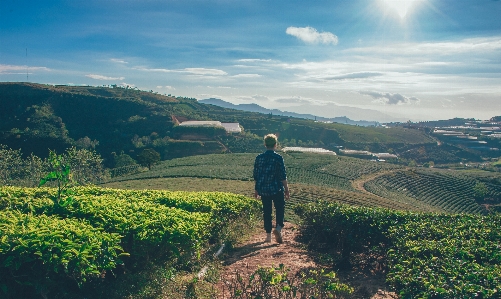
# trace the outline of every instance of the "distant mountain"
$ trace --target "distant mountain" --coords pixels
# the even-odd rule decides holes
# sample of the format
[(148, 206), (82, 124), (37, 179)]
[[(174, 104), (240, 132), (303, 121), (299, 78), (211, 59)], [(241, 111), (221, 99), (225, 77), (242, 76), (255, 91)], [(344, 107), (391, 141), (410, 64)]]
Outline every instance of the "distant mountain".
[[(279, 115), (300, 118), (320, 121), (325, 122), (329, 122), (346, 124), (364, 126), (372, 126), (380, 124), (378, 121), (367, 121), (363, 120), (357, 121), (344, 116), (330, 118), (311, 114), (307, 114), (294, 112), (284, 111), (276, 109), (268, 109), (254, 103), (250, 104), (240, 104), (236, 105), (217, 98), (211, 98), (207, 99), (200, 100), (197, 102), (204, 104), (208, 104), (230, 109), (267, 114)], [(350, 109), (345, 109), (342, 111), (346, 112), (351, 109), (365, 110), (363, 109), (347, 107)], [(385, 115), (381, 113), (385, 118), (390, 118), (390, 116)], [(371, 110), (371, 113), (379, 113), (379, 112)], [(299, 110), (304, 110), (308, 107), (303, 107)], [(343, 108), (348, 108), (346, 107), (341, 107), (336, 105), (336, 107)]]
[(319, 105), (308, 105), (294, 106), (287, 109), (294, 112), (306, 113), (328, 118), (335, 117), (340, 117), (344, 116), (352, 120), (364, 121), (368, 121), (370, 123), (376, 121), (384, 123), (391, 122), (404, 122), (409, 120), (400, 116), (396, 116), (388, 114), (375, 110), (344, 106), (333, 104)]

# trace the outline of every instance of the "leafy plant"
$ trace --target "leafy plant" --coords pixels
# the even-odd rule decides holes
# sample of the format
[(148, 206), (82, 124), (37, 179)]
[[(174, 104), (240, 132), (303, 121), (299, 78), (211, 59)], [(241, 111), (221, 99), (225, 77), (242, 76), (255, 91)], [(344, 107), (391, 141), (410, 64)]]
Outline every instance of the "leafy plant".
[(123, 251), (120, 245), (120, 234), (103, 232), (102, 229), (96, 228), (84, 221), (73, 219), (60, 219), (54, 216), (24, 214), (17, 211), (0, 211), (0, 284), (0, 293), (5, 295), (9, 298), (26, 298), (30, 292), (36, 291), (46, 299), (49, 292), (53, 298), (55, 294), (69, 288), (81, 286), (90, 279), (99, 277), (107, 271), (113, 269), (122, 262)]
[(252, 274), (246, 277), (237, 271), (233, 279), (224, 282), (230, 293), (230, 299), (269, 299), (273, 298), (294, 299), (305, 299), (314, 298), (318, 299), (331, 298), (342, 298), (347, 295), (353, 293), (354, 289), (346, 284), (340, 283), (334, 272), (327, 272), (323, 269), (306, 269), (292, 275), (282, 263), (278, 267), (260, 267)]
[(70, 204), (74, 201), (73, 197), (70, 195), (73, 195), (73, 191), (70, 189), (73, 183), (71, 175), (71, 167), (64, 162), (63, 156), (57, 155), (55, 151), (50, 151), (49, 156), (49, 161), (52, 169), (53, 170), (40, 180), (39, 187), (45, 185), (46, 183), (55, 181), (57, 185), (57, 194), (51, 197), (55, 204), (59, 206), (64, 207)]

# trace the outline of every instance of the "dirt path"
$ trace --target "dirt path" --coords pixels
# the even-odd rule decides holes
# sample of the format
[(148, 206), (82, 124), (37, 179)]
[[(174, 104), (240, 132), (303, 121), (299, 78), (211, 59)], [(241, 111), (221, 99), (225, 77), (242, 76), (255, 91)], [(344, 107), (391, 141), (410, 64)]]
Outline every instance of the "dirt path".
[(398, 170), (391, 170), (380, 172), (375, 173), (363, 176), (351, 182), (353, 187), (357, 190), (361, 191), (363, 193), (373, 195), (371, 196), (381, 197), (366, 190), (364, 186), (365, 183), (369, 181), (373, 180), (381, 176), (385, 175), (399, 171), (401, 171), (401, 169), (396, 169)]
[[(222, 278), (217, 287), (221, 294), (219, 298), (226, 299), (230, 298), (227, 288), (224, 287), (224, 281), (228, 281), (234, 278), (237, 271), (243, 276), (247, 277), (260, 267), (279, 266), (279, 264), (284, 264), (294, 274), (300, 270), (306, 268), (315, 268), (319, 267), (310, 253), (303, 248), (300, 243), (295, 240), (298, 233), (296, 226), (286, 222), (282, 235), (284, 240), (284, 244), (270, 243), (264, 243), (265, 236), (264, 232), (255, 235), (245, 242), (235, 247), (233, 251), (223, 257), (223, 263)], [(356, 288), (356, 293), (353, 298), (360, 298), (383, 299), (396, 298), (394, 293), (383, 291), (386, 287), (383, 280), (374, 278), (360, 279), (345, 282)]]

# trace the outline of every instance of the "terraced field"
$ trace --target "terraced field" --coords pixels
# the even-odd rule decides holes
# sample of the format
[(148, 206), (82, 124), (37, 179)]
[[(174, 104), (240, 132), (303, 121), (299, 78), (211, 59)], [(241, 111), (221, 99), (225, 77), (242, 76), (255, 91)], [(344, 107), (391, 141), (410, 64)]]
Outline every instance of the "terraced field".
[[(367, 174), (375, 173), (386, 170), (401, 169), (401, 167), (396, 165), (375, 162), (347, 157), (301, 153), (282, 153), (286, 166), (290, 183), (299, 183), (334, 188), (349, 191), (356, 191), (352, 186), (350, 181)], [(150, 171), (117, 177), (111, 181), (120, 181), (152, 178), (181, 177), (212, 178), (232, 180), (253, 180), (252, 173), (254, 161), (256, 154), (215, 154), (211, 155), (194, 156), (164, 161)]]
[[(453, 171), (444, 171), (417, 169), (411, 169), (411, 170), (395, 172), (391, 174), (381, 176), (365, 184), (365, 189), (380, 196), (397, 201), (406, 202), (421, 202), (440, 209), (445, 212), (454, 213), (482, 213), (482, 209), (480, 205), (475, 202), (475, 195), (474, 187), (481, 181), (470, 173), (470, 174)], [(485, 184), (488, 190), (487, 197), (500, 198), (501, 188), (499, 184), (490, 183)]]
[[(291, 183), (290, 188), (291, 192), (286, 211), (286, 220), (296, 222), (299, 218), (291, 211), (294, 205), (299, 203), (314, 202), (318, 200), (327, 200), (340, 203), (359, 206), (376, 207), (382, 207), (401, 210), (437, 212), (441, 210), (418, 202), (396, 201), (369, 194), (365, 194), (360, 192), (340, 190), (340, 189), (297, 183)], [(254, 181), (248, 181), (202, 178), (179, 177), (177, 178), (159, 178), (114, 182), (109, 183), (102, 185), (105, 187), (121, 189), (145, 189), (160, 190), (183, 191), (204, 191), (227, 192), (244, 195), (250, 197), (254, 195)]]
[[(498, 177), (483, 173), (476, 176), (468, 172), (419, 169), (407, 170), (402, 166), (347, 157), (304, 153), (281, 153), (284, 157), (291, 189), (290, 204), (309, 202), (324, 199), (345, 204), (373, 207), (383, 207), (401, 210), (458, 213), (481, 213), (484, 209), (474, 201), (473, 187), (479, 182), (483, 182), (489, 190), (488, 196), (500, 198), (501, 188), (497, 182)], [(213, 155), (195, 156), (165, 161), (157, 165), (150, 171), (115, 178), (104, 185), (115, 188), (183, 190), (192, 191), (217, 191), (230, 192), (249, 196), (253, 195), (253, 182), (252, 173), (255, 154), (215, 154)], [(289, 218), (294, 220), (295, 216), (288, 210)]]

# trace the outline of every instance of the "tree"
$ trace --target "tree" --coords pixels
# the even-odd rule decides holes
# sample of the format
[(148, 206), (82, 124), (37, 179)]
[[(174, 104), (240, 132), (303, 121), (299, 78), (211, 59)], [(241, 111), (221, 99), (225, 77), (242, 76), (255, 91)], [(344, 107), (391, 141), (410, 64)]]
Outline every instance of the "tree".
[(91, 183), (98, 183), (107, 179), (108, 175), (102, 164), (103, 160), (99, 154), (94, 151), (83, 149), (77, 149), (73, 147), (66, 149), (66, 152), (62, 156), (62, 158), (64, 163), (70, 166), (72, 174), (73, 180), (80, 185), (85, 185)]
[(23, 161), (22, 157), (21, 150), (13, 150), (4, 145), (0, 144), (0, 185), (6, 185), (11, 184), (16, 181), (22, 178), (23, 170)]
[(143, 166), (147, 166), (150, 171), (151, 167), (160, 160), (160, 154), (154, 150), (152, 149), (144, 149), (137, 157), (138, 162)]
[(114, 163), (115, 163), (114, 167), (116, 168), (133, 165), (136, 165), (136, 161), (130, 156), (122, 152), (120, 155), (114, 155)]
[(84, 137), (79, 139), (75, 142), (75, 146), (78, 148), (89, 150), (95, 150), (96, 146), (100, 143), (99, 142), (98, 140), (92, 140), (87, 136)]
[(475, 198), (478, 200), (483, 200), (488, 193), (489, 191), (485, 183), (481, 182), (478, 182), (473, 188)]

